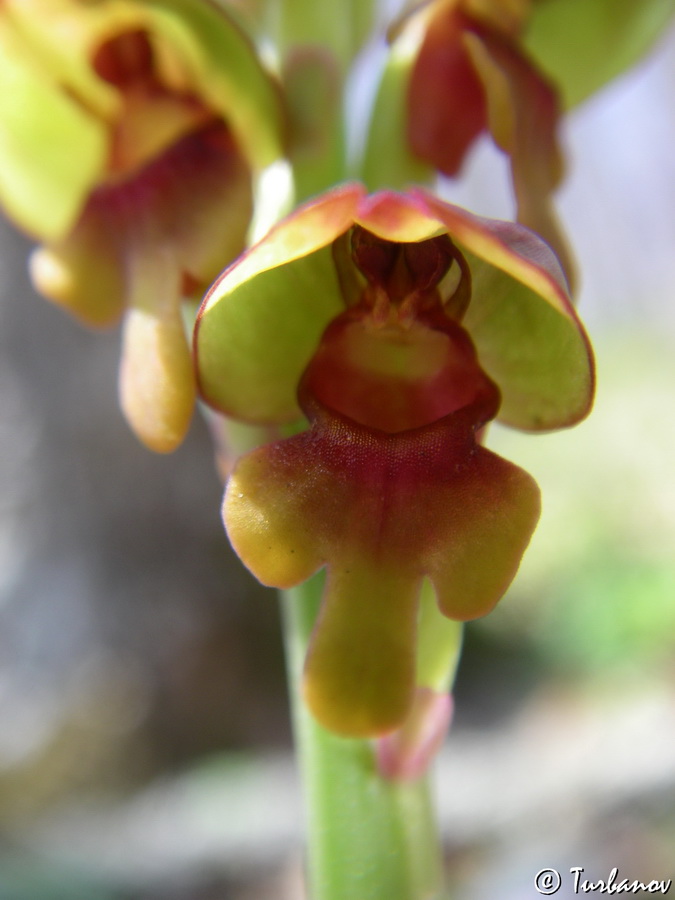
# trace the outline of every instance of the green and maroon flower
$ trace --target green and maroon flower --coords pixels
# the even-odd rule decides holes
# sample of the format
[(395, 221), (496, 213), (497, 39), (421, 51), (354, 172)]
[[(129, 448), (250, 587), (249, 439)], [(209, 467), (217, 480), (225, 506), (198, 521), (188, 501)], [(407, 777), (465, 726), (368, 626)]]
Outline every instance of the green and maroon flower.
[(365, 179), (372, 188), (428, 180), (434, 171), (457, 177), (479, 137), (488, 133), (508, 158), (518, 221), (539, 233), (556, 251), (570, 281), (575, 269), (552, 203), (553, 195), (562, 178), (564, 168), (558, 135), (562, 111), (577, 103), (639, 59), (660, 34), (675, 12), (671, 1), (647, 0), (643, 3), (608, 0), (424, 0), (408, 3), (406, 12), (390, 33), (391, 46), (373, 113), (364, 164)]
[(313, 712), (326, 727), (350, 735), (381, 735), (401, 725), (410, 710), (415, 690), (415, 655), (419, 594), (425, 578), (432, 582), (440, 610), (451, 619), (466, 620), (488, 613), (511, 582), (539, 515), (539, 492), (529, 475), (480, 445), (482, 429), (495, 418), (527, 431), (566, 427), (585, 416), (591, 403), (593, 378), (589, 345), (566, 293), (564, 276), (550, 248), (522, 226), (478, 218), (421, 190), (367, 194), (360, 185), (346, 185), (298, 209), (221, 275), (206, 297), (198, 318), (195, 341), (200, 389), (205, 401), (225, 414), (250, 423), (281, 426), (305, 416), (310, 428), (242, 456), (229, 479), (222, 512), (232, 544), (246, 565), (264, 583), (288, 589), (326, 566), (326, 589), (305, 667), (305, 695)]
[[(557, 92), (552, 82), (524, 49), (522, 38), (531, 13), (531, 0), (426, 0), (411, 11), (399, 24), (392, 53), (392, 66), (397, 67), (398, 44), (408, 48), (403, 80), (392, 98), (387, 98), (387, 78), (381, 87), (380, 107), (392, 102), (403, 105), (403, 152), (447, 176), (458, 176), (471, 148), (482, 134), (489, 134), (509, 159), (518, 220), (537, 232), (553, 247), (570, 278), (572, 267), (564, 238), (561, 234), (550, 199), (562, 176), (563, 166), (557, 135), (560, 112)], [(370, 148), (371, 166), (376, 166), (377, 147)]]
[(181, 298), (200, 295), (222, 266), (244, 249), (252, 212), (255, 177), (282, 155), (280, 98), (275, 84), (263, 70), (250, 43), (220, 9), (206, 0), (98, 0), (3, 0), (0, 15), (0, 201), (17, 224), (44, 244), (32, 257), (31, 274), (38, 289), (87, 324), (106, 327), (125, 315), (120, 385), (122, 407), (136, 432), (153, 450), (170, 451), (180, 442), (189, 424), (194, 400), (194, 380), (182, 312)]

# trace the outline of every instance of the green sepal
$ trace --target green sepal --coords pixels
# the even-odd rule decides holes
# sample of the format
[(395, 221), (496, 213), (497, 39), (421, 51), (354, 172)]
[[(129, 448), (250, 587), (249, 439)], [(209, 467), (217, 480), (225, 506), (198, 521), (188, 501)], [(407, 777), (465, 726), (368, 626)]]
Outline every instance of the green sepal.
[(84, 108), (74, 103), (56, 84), (31, 47), (0, 15), (0, 178), (0, 199), (12, 219), (29, 233), (44, 240), (52, 240), (63, 236), (73, 225), (84, 199), (97, 179), (104, 164), (107, 150), (107, 136), (104, 124)]
[(534, 5), (532, 18), (524, 38), (525, 46), (543, 68), (556, 81), (566, 107), (575, 106), (611, 80), (635, 64), (652, 46), (675, 15), (675, 0), (541, 0)]
[(302, 207), (272, 230), (268, 235), (217, 279), (207, 296), (198, 317), (195, 344), (198, 360), (198, 379), (202, 396), (212, 406), (245, 421), (265, 423), (295, 420), (301, 415), (295, 392), (300, 377), (314, 352), (325, 327), (342, 309), (342, 299), (330, 248), (331, 240), (348, 229), (352, 221), (354, 205), (351, 191), (344, 191), (344, 203), (337, 202), (336, 192), (330, 192), (321, 200)]
[(146, 0), (149, 18), (159, 35), (166, 38), (192, 69), (196, 91), (214, 110), (221, 113), (231, 129), (243, 154), (254, 169), (263, 169), (283, 155), (286, 125), (279, 86), (262, 65), (254, 47), (246, 36), (223, 11), (208, 3), (196, 3), (192, 0)]
[(9, 3), (0, 16), (0, 200), (18, 224), (46, 243), (61, 239), (71, 230), (91, 189), (105, 179), (110, 129), (120, 111), (120, 100), (115, 89), (96, 74), (91, 61), (96, 49), (107, 40), (127, 31), (147, 30), (153, 44), (160, 74), (178, 89), (196, 95), (204, 105), (223, 117), (251, 171), (261, 171), (283, 156), (286, 125), (279, 86), (262, 65), (249, 39), (223, 11), (208, 3), (196, 3), (192, 0), (147, 0), (142, 4), (123, 0), (84, 5), (67, 0), (27, 0), (22, 4)]
[(384, 191), (368, 196), (359, 184), (340, 187), (299, 208), (221, 275), (206, 298), (199, 315), (195, 340), (200, 389), (205, 400), (221, 411), (245, 421), (265, 423), (298, 418), (296, 393), (300, 376), (317, 347), (324, 328), (345, 308), (330, 246), (355, 223), (389, 241), (420, 241), (446, 231), (467, 259), (474, 283), (473, 298), (463, 323), (474, 341), (483, 370), (498, 384), (502, 395), (501, 421), (529, 431), (571, 426), (587, 414), (592, 400), (594, 381), (592, 355), (587, 337), (571, 305), (563, 274), (549, 246), (520, 225), (479, 218), (418, 189), (402, 195)]

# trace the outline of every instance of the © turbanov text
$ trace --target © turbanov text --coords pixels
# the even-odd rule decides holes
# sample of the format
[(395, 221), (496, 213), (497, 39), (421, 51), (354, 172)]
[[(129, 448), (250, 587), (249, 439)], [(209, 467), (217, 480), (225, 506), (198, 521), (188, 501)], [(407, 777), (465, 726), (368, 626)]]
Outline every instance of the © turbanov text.
[[(655, 894), (660, 893), (664, 895), (669, 892), (672, 884), (672, 879), (662, 880), (653, 879), (646, 882), (620, 877), (618, 867), (613, 868), (606, 880), (602, 879), (594, 880), (583, 877), (585, 871), (583, 867), (578, 866), (568, 869), (573, 881), (573, 894), (586, 893), (596, 893), (612, 895), (626, 893), (636, 894), (645, 892)], [(536, 891), (540, 894), (548, 896), (556, 894), (563, 885), (563, 876), (559, 870), (552, 868), (546, 868), (539, 871), (534, 878), (534, 884)]]
[(670, 889), (673, 879), (663, 880), (651, 880), (647, 882), (619, 877), (619, 871), (616, 867), (612, 869), (606, 881), (602, 879), (595, 881), (583, 878), (584, 867), (573, 867), (569, 870), (574, 880), (574, 893), (582, 892), (586, 893), (595, 892), (608, 894), (635, 893), (643, 891), (651, 893), (661, 893), (665, 895)]

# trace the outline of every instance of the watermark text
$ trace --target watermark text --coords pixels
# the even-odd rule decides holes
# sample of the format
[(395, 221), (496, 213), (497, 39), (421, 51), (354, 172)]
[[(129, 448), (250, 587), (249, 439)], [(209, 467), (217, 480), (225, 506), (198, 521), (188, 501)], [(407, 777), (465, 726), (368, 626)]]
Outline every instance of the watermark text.
[[(578, 866), (570, 868), (569, 873), (571, 877), (569, 881), (575, 894), (597, 893), (610, 895), (621, 894), (637, 894), (641, 892), (664, 895), (669, 892), (672, 884), (672, 879), (643, 881), (621, 877), (617, 867), (612, 869), (607, 879), (601, 879), (595, 880), (584, 877), (585, 868)], [(552, 895), (557, 893), (563, 885), (563, 876), (558, 870), (551, 868), (546, 868), (539, 871), (534, 877), (534, 885), (537, 892), (543, 895)]]

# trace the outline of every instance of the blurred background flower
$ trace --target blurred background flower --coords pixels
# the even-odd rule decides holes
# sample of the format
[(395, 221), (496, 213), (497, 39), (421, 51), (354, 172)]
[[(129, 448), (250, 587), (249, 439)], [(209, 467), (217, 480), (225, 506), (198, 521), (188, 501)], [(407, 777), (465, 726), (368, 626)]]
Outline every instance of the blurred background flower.
[[(274, 900), (300, 897), (301, 810), (292, 766), (276, 605), (236, 564), (219, 522), (220, 488), (204, 426), (172, 457), (153, 457), (138, 446), (122, 425), (115, 394), (117, 340), (81, 332), (31, 293), (24, 267), (29, 245), (2, 222), (0, 304), (0, 899), (11, 900)], [(606, 878), (613, 865), (629, 878), (671, 878), (675, 819), (675, 563), (674, 405), (675, 267), (675, 116), (670, 99), (675, 71), (675, 34), (668, 35), (652, 57), (573, 113), (562, 134), (570, 152), (569, 177), (559, 195), (559, 209), (579, 260), (582, 311), (597, 348), (599, 388), (595, 412), (573, 432), (534, 438), (492, 428), (490, 446), (536, 475), (545, 501), (542, 521), (511, 593), (492, 616), (469, 626), (457, 688), (455, 724), (438, 766), (439, 807), (457, 895), (464, 900), (523, 900), (539, 868), (584, 866), (589, 877)], [(500, 161), (488, 144), (478, 146), (469, 162), (469, 184), (447, 186), (446, 197), (483, 213), (508, 216), (510, 200), (501, 194)], [(557, 896), (573, 897), (570, 883)]]
[(184, 321), (185, 300), (197, 300), (223, 265), (244, 249), (253, 212), (253, 195), (258, 176), (282, 156), (282, 114), (279, 87), (262, 66), (251, 43), (226, 14), (209, 4), (169, 0), (148, 4), (127, 1), (82, 4), (70, 0), (8, 0), (0, 9), (0, 202), (13, 222), (44, 244), (32, 254), (30, 269), (35, 288), (89, 326), (112, 326), (124, 315), (119, 383), (121, 405), (132, 429), (150, 449), (167, 453), (179, 446), (189, 427), (195, 402), (194, 376)]

